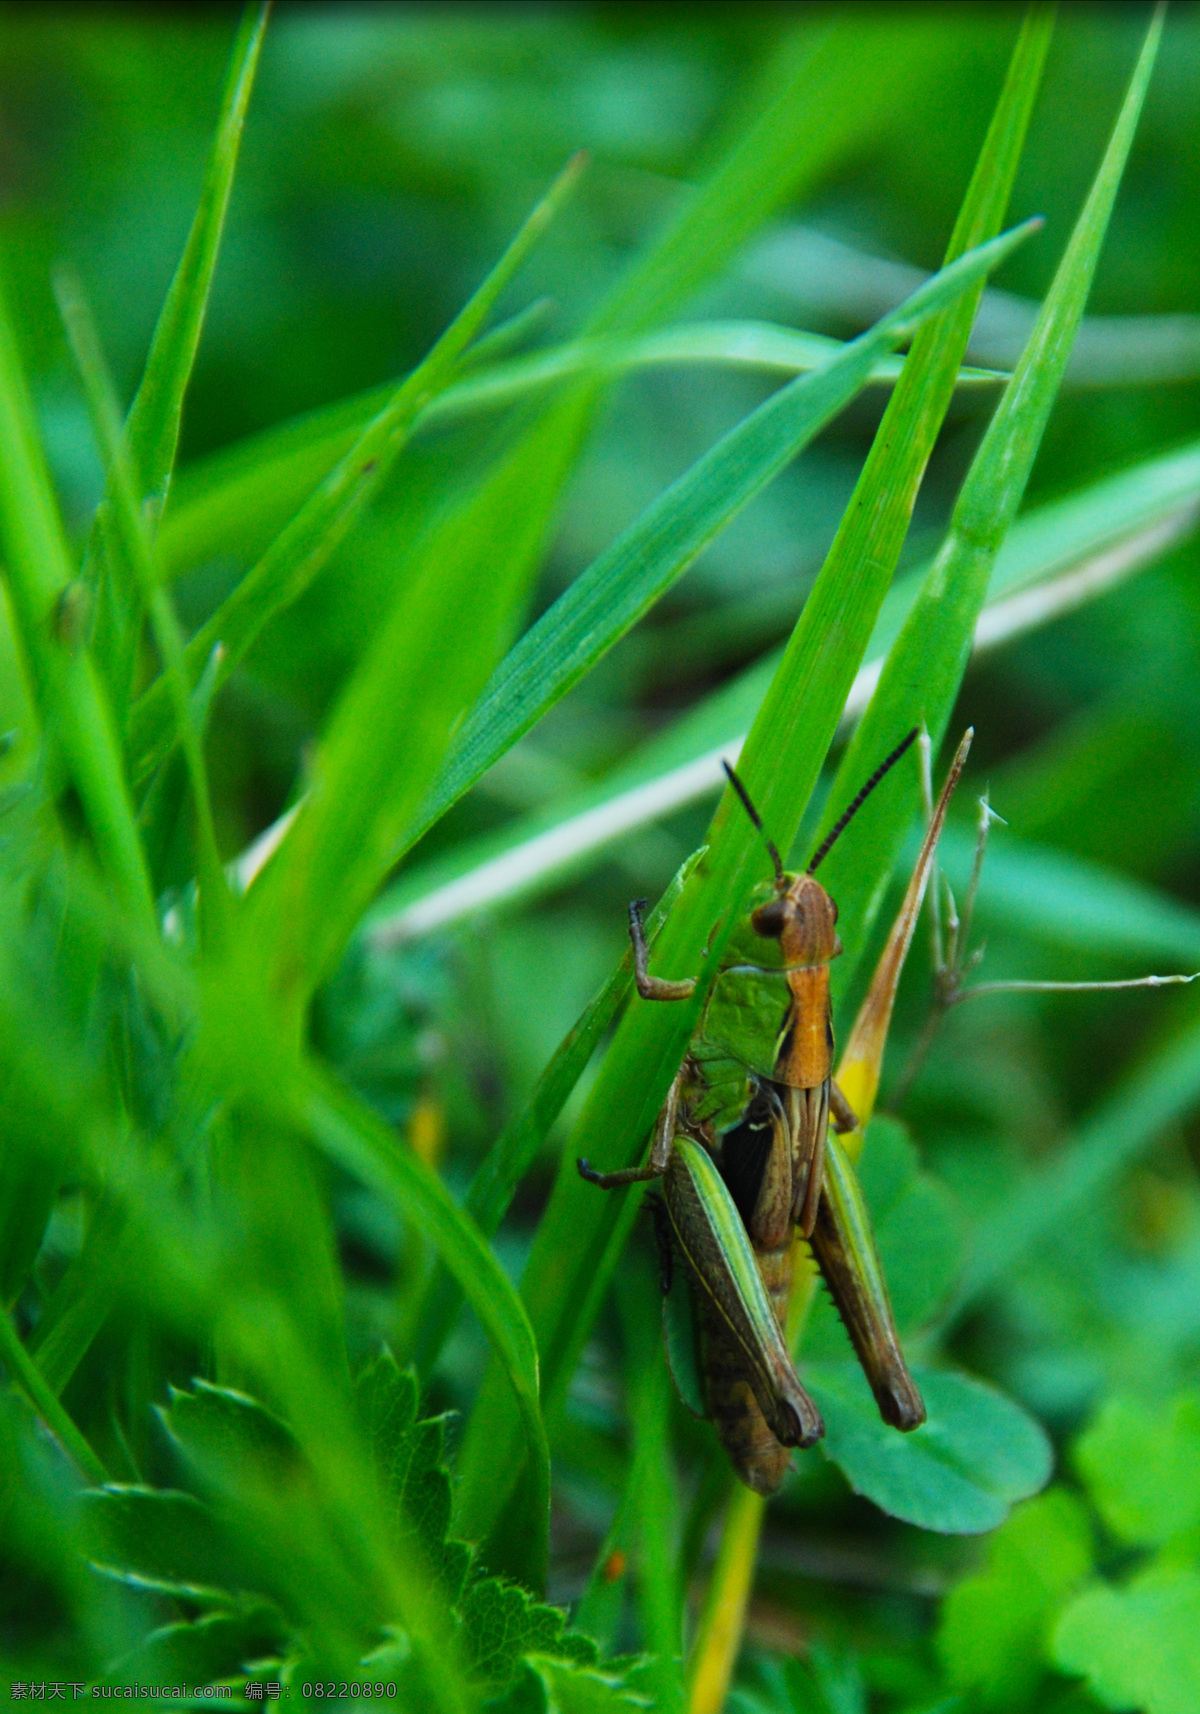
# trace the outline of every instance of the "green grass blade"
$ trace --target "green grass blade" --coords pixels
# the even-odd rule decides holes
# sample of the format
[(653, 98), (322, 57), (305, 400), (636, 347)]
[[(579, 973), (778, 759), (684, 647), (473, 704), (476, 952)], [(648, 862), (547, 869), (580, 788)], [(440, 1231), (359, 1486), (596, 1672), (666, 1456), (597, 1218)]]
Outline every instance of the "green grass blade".
[(671, 1380), (662, 1356), (661, 1284), (646, 1257), (638, 1255), (623, 1278), (617, 1298), (626, 1353), (633, 1453), (629, 1479), (637, 1569), (636, 1586), (643, 1649), (653, 1658), (647, 1677), (655, 1708), (667, 1714), (683, 1709), (682, 1661), (683, 1593), (679, 1553), (682, 1530), (671, 1426)]
[[(244, 124), (270, 5), (259, 3), (246, 6), (233, 47), (218, 121), (196, 214), (155, 330), (142, 379), (129, 414), (127, 429), (130, 460), (141, 500), (150, 501), (150, 517), (156, 524), (167, 492), (176, 455), (184, 399), (198, 347), (234, 177)], [(111, 524), (112, 494), (98, 513), (88, 551), (89, 573), (100, 589), (96, 641), (97, 659), (122, 709), (132, 678), (141, 592)]]
[[(866, 32), (840, 23), (815, 46), (807, 30), (793, 42), (771, 74), (771, 86), (754, 105), (752, 121), (736, 137), (704, 184), (635, 266), (630, 276), (592, 321), (589, 334), (637, 332), (671, 311), (724, 263), (742, 241), (789, 196), (793, 196), (840, 152), (884, 122), (904, 89), (904, 67), (919, 74), (921, 42), (909, 31), (881, 28)], [(498, 559), (530, 578), (565, 482), (583, 444), (598, 397), (596, 383), (584, 383), (537, 420), (463, 509), (444, 521), (445, 543), (435, 537), (426, 544), (424, 560), (440, 560), (468, 539), (490, 543), (479, 569), (484, 577)], [(141, 779), (152, 763), (148, 750), (165, 728), (165, 710), (160, 708), (151, 724), (142, 705), (134, 738), (135, 778)], [(206, 630), (199, 657), (219, 638), (233, 651), (229, 636)]]
[[(484, 690), (482, 682), (524, 593), (525, 554), (495, 564), (494, 531), (476, 507), (462, 515), (466, 539), (448, 560), (426, 559), (416, 586), (405, 590), (342, 699), (319, 768), (319, 788), (305, 803), (251, 899), (259, 917), (276, 910), (276, 973), (282, 988), (299, 1001), (327, 973), (390, 866), (475, 778), (581, 677), (808, 438), (857, 391), (875, 359), (993, 266), (1027, 235), (1022, 229), (972, 251), (935, 277), (893, 314), (846, 349), (827, 369), (802, 377), (764, 403), (651, 506), (511, 651)], [(454, 721), (479, 691), (483, 693), (436, 785), (432, 779)]]
[(269, 13), (269, 3), (251, 3), (245, 9), (232, 50), (219, 118), (201, 195), (189, 236), (157, 324), (143, 377), (129, 414), (128, 432), (132, 462), (141, 476), (143, 497), (151, 500), (156, 513), (161, 511), (175, 461), (183, 403), (203, 325), (238, 158), (243, 129)]
[[(371, 390), (258, 434), (183, 469), (174, 480), (158, 541), (159, 559), (170, 575), (221, 556), (244, 553), (245, 544), (282, 525), (345, 454), (396, 389), (390, 386)], [(477, 369), (473, 362), (482, 340), (471, 347), (472, 371), (429, 400), (418, 413), (413, 432), (445, 427), (507, 408), (569, 380), (614, 379), (639, 370), (688, 366), (723, 367), (792, 376), (823, 365), (842, 348), (844, 341), (771, 323), (750, 321), (712, 321), (685, 325), (633, 338), (582, 339)], [(959, 388), (995, 387), (1007, 377), (998, 371), (965, 367), (958, 374)], [(883, 357), (869, 375), (871, 385), (893, 385), (903, 368), (903, 357)]]
[[(941, 409), (926, 418), (922, 370), (911, 362), (889, 407), (872, 451), (870, 486), (861, 482), (747, 740), (740, 769), (765, 825), (782, 849), (790, 847), (879, 613), (907, 522), (907, 509), (897, 514), (887, 505), (887, 483), (900, 478), (908, 509), (949, 397), (971, 321), (969, 315), (927, 334), (921, 357)], [(722, 945), (764, 863), (761, 841), (728, 793), (712, 827), (709, 856), (662, 935), (662, 970), (700, 976), (696, 998), (685, 1006), (632, 1008), (618, 1031), (570, 1145), (570, 1154), (585, 1156), (605, 1171), (635, 1160), (686, 1045), (702, 999), (703, 971), (716, 968)], [(608, 1279), (638, 1199), (608, 1210), (579, 1192), (590, 1189), (563, 1164), (522, 1283), (542, 1354), (547, 1410), (553, 1416)], [(506, 1401), (486, 1384), (476, 1405), (460, 1466), (462, 1513), (480, 1533), (496, 1521), (504, 1495), (483, 1482), (486, 1445), (511, 1444), (514, 1426)], [(998, 226), (1024, 134), (1019, 103), (998, 125), (1006, 149), (972, 183), (967, 207)], [(939, 278), (947, 278), (1001, 239), (951, 263)], [(1035, 87), (1041, 57), (1034, 53), (1024, 75)], [(888, 445), (912, 434), (912, 446), (889, 454)], [(870, 519), (879, 514), (878, 541)]]
[[(843, 24), (828, 32), (814, 52), (806, 31), (773, 72), (771, 91), (702, 187), (641, 259), (589, 327), (589, 334), (637, 332), (668, 312), (717, 271), (748, 234), (853, 139), (870, 132), (884, 120), (903, 88), (902, 65), (919, 60), (919, 43), (909, 31), (871, 31), (874, 55), (866, 51), (862, 35)], [(445, 542), (435, 535), (425, 546), (424, 562), (441, 560), (469, 539), (490, 542), (479, 563), (482, 577), (498, 559), (528, 580), (540, 555), (556, 504), (585, 439), (598, 396), (596, 383), (584, 383), (541, 415), (472, 498), (444, 522)], [(138, 706), (130, 745), (135, 782), (143, 781), (162, 758), (163, 736), (168, 729), (165, 694), (153, 688)], [(220, 626), (211, 621), (197, 639), (193, 675), (218, 639), (229, 649), (229, 671), (240, 647), (230, 633), (228, 613)], [(297, 540), (271, 578), (290, 600), (315, 574), (305, 566), (295, 567)], [(257, 613), (265, 579), (260, 572), (253, 608), (241, 617), (248, 630)], [(848, 100), (852, 88), (867, 100)], [(283, 569), (296, 572), (285, 584)]]
[(176, 736), (183, 752), (195, 810), (201, 917), (206, 939), (222, 940), (228, 926), (229, 894), (216, 843), (206, 767), (201, 747), (200, 728), (193, 717), (183, 659), (183, 640), (170, 598), (158, 577), (135, 476), (122, 431), (116, 397), (91, 315), (76, 281), (61, 273), (55, 283), (60, 310), (84, 388), (97, 442), (107, 470), (107, 503), (113, 515), (113, 534), (134, 577), (140, 600), (149, 612), (156, 645), (163, 662), (173, 709)]
[(7, 1373), (26, 1395), (35, 1410), (83, 1475), (91, 1485), (100, 1485), (110, 1480), (105, 1467), (59, 1401), (56, 1394), (21, 1342), (6, 1311), (0, 1310), (0, 1359)]
[(1033, 229), (1027, 225), (969, 253), (938, 274), (894, 312), (842, 350), (823, 370), (803, 375), (765, 401), (667, 488), (576, 581), (503, 659), (456, 739), (446, 764), (406, 838), (409, 845), (433, 824), (502, 754), (576, 684), (678, 578), (715, 537), (863, 386), (880, 353), (907, 339), (922, 322), (978, 280)]
[[(781, 658), (773, 651), (692, 709), (624, 760), (603, 779), (491, 834), (457, 844), (446, 855), (406, 870), (369, 913), (364, 932), (380, 947), (399, 943), (484, 909), (525, 899), (588, 869), (612, 843), (688, 804), (718, 794), (725, 782), (717, 751), (735, 758)], [(997, 645), (1100, 597), (1122, 579), (1157, 562), (1195, 528), (1200, 507), (1200, 447), (1192, 445), (1090, 484), (1078, 493), (1040, 507), (1015, 523), (995, 560), (974, 640), (976, 650)], [(920, 569), (892, 583), (843, 718), (858, 719), (879, 676), (884, 658), (916, 600), (925, 575)]]
[[(742, 755), (747, 784), (777, 842), (786, 847), (794, 835), (876, 620), (890, 572), (831, 555), (817, 581)], [(586, 1195), (591, 1188), (565, 1169), (560, 1174), (522, 1283), (542, 1354), (548, 1413), (553, 1414), (616, 1259), (616, 1248), (636, 1208), (636, 1196), (627, 1197), (623, 1208)], [(569, 1149), (608, 1170), (635, 1160), (696, 1020), (700, 991), (686, 1006), (633, 1008), (618, 1031)], [(749, 889), (760, 876), (765, 854), (742, 812), (731, 815), (728, 796), (713, 825), (709, 853), (662, 934), (662, 969), (678, 975), (714, 969), (723, 942)], [(461, 1465), (460, 1505), (470, 1531), (484, 1535), (498, 1516), (505, 1493), (484, 1450), (489, 1444), (505, 1446), (514, 1461), (519, 1455), (512, 1421), (498, 1394), (485, 1383), (473, 1415)], [(962, 277), (975, 258), (1010, 242), (1005, 238), (968, 254), (937, 277)]]
[[(1161, 32), (1161, 14), (1155, 14), (1109, 143), (1025, 351), (968, 472), (954, 510), (947, 539), (886, 662), (877, 691), (845, 754), (831, 797), (831, 806), (846, 803), (877, 762), (911, 726), (923, 719), (935, 743), (940, 742), (952, 710), (995, 559), (1022, 498), (1083, 311), (1152, 70)], [(920, 803), (916, 763), (902, 767), (863, 809), (854, 837), (833, 849), (822, 879), (841, 907), (841, 934), (847, 954), (832, 971), (836, 994), (846, 989), (871, 928), (885, 882)]]
[(313, 1137), (328, 1156), (392, 1203), (402, 1219), (412, 1221), (434, 1244), (470, 1302), (486, 1332), (515, 1396), (532, 1473), (537, 1540), (530, 1544), (525, 1563), (535, 1587), (543, 1580), (549, 1513), (549, 1453), (540, 1406), (537, 1347), (523, 1306), (475, 1223), (457, 1209), (437, 1175), (398, 1143), (392, 1131), (357, 1098), (313, 1073), (307, 1100), (307, 1119)]
[(121, 763), (111, 712), (85, 640), (86, 616), (78, 611), (86, 591), (75, 582), (6, 302), (0, 299), (0, 517), (7, 582), (17, 638), (37, 711), (78, 792), (101, 866), (127, 908), (149, 924), (155, 920), (150, 886)]
[[(630, 950), (563, 1039), (539, 1079), (529, 1104), (499, 1135), (475, 1173), (463, 1203), (467, 1211), (489, 1238), (499, 1227), (519, 1183), (536, 1158), (548, 1134), (632, 987), (632, 954)], [(461, 1302), (461, 1293), (443, 1271), (438, 1269), (419, 1298), (409, 1322), (411, 1333), (398, 1341), (401, 1351), (410, 1352), (423, 1374), (432, 1368)], [(645, 923), (647, 938), (651, 946), (702, 854), (696, 853), (685, 861)]]
[[(213, 616), (189, 642), (186, 653), (189, 681), (195, 684), (218, 643), (223, 648), (218, 683), (231, 673), (269, 621), (302, 594), (345, 536), (394, 463), (428, 397), (446, 385), (461, 357), (577, 182), (585, 160), (576, 156), (530, 215), (501, 258), (423, 360), (386, 401), (344, 457)], [(139, 786), (163, 761), (172, 747), (170, 689), (161, 678), (149, 687), (134, 708), (129, 745), (133, 778)]]

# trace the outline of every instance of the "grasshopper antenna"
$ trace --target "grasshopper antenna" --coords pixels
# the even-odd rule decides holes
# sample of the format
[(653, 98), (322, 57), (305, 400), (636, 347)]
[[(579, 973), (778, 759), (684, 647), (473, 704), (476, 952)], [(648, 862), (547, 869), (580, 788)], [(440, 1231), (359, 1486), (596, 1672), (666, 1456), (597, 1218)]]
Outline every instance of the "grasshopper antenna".
[(901, 758), (917, 738), (919, 729), (914, 727), (901, 742), (874, 771), (836, 822), (817, 849), (805, 872), (811, 876), (863, 804), (892, 768)]
[(744, 807), (753, 826), (763, 839), (771, 858), (774, 867), (776, 884), (782, 886), (784, 882), (784, 869), (778, 849), (765, 830), (762, 820), (743, 783), (729, 762), (722, 758), (722, 766), (728, 778)]

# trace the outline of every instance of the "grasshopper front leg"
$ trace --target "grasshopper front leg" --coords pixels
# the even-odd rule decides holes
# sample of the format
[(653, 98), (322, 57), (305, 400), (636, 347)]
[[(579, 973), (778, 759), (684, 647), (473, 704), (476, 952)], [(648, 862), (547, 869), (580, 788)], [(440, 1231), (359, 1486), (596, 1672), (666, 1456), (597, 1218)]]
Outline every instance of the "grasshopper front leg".
[(641, 915), (647, 900), (634, 900), (629, 907), (629, 932), (634, 952), (636, 985), (639, 993), (645, 999), (661, 1001), (680, 1001), (689, 999), (695, 993), (695, 978), (673, 980), (652, 976), (648, 969), (649, 952)]

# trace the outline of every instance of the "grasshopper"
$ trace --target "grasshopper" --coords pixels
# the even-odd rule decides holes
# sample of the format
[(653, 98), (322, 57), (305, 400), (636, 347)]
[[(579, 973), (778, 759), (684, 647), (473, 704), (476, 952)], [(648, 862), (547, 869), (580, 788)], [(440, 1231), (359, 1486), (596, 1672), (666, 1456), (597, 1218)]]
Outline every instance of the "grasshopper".
[[(855, 1129), (856, 1115), (833, 1079), (829, 963), (842, 950), (836, 933), (837, 907), (813, 873), (858, 810), (917, 736), (915, 729), (871, 775), (799, 876), (787, 872), (739, 778), (725, 769), (771, 858), (775, 876), (756, 890), (747, 919), (735, 929), (691, 1046), (662, 1108), (647, 1165), (603, 1175), (579, 1161), (581, 1175), (606, 1189), (654, 1179), (663, 1183), (660, 1241), (666, 1287), (673, 1253), (685, 1257), (696, 1326), (702, 1404), (741, 1479), (761, 1493), (773, 1493), (783, 1480), (793, 1446), (809, 1446), (824, 1432), (819, 1413), (798, 1379), (782, 1335), (792, 1281), (794, 1230), (808, 1240), (886, 1421), (907, 1432), (925, 1421), (924, 1404), (903, 1359), (861, 1190), (836, 1133)], [(886, 973), (888, 1011), (947, 805), (965, 758), (968, 735), (946, 782), (882, 969), (902, 927), (900, 957)], [(667, 980), (650, 975), (639, 902), (629, 914), (638, 992), (649, 1001), (681, 1001), (693, 994), (695, 979)], [(748, 1248), (759, 1288), (745, 1274)]]

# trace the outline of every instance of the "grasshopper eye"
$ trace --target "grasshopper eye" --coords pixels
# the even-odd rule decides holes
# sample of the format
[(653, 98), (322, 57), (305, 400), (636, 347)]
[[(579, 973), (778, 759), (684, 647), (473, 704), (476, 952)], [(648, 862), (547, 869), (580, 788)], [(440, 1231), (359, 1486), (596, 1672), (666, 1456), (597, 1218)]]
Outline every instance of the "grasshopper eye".
[(758, 908), (752, 913), (751, 921), (755, 932), (764, 938), (778, 938), (782, 933), (787, 915), (787, 903), (784, 899), (776, 897)]

